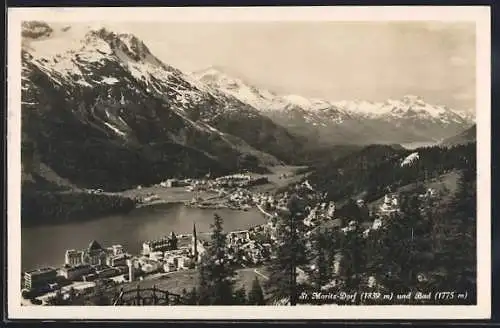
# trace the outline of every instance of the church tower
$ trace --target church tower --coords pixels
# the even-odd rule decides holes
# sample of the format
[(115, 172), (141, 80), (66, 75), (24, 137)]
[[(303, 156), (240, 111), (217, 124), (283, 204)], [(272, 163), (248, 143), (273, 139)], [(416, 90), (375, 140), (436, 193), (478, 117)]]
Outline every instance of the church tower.
[(193, 258), (195, 262), (198, 262), (198, 250), (197, 248), (198, 244), (196, 228), (195, 223), (193, 223), (193, 227), (192, 242), (192, 250)]

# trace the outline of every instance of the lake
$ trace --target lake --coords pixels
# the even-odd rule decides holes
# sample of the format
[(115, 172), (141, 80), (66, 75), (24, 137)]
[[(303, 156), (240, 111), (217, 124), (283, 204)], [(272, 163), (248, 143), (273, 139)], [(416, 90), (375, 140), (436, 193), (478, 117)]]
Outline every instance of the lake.
[(87, 220), (74, 221), (62, 224), (52, 224), (43, 226), (22, 227), (22, 271), (33, 269), (44, 266), (61, 266), (64, 262), (65, 249), (82, 249), (87, 247), (92, 240), (97, 240), (104, 248), (119, 243), (129, 252), (133, 254), (138, 254), (142, 248), (142, 243), (147, 240), (159, 238), (169, 234), (173, 231), (177, 234), (192, 232), (194, 221), (198, 232), (206, 232), (210, 230), (210, 225), (213, 221), (213, 216), (216, 212), (224, 219), (224, 231), (231, 231), (245, 229), (267, 222), (262, 214), (256, 209), (252, 209), (246, 212), (226, 209), (211, 210), (186, 207), (181, 204), (160, 204), (152, 206), (138, 208), (125, 215), (117, 215)]
[(401, 146), (409, 150), (426, 147), (432, 147), (440, 144), (440, 142), (438, 141), (427, 141), (425, 142), (416, 142), (406, 143), (402, 143)]

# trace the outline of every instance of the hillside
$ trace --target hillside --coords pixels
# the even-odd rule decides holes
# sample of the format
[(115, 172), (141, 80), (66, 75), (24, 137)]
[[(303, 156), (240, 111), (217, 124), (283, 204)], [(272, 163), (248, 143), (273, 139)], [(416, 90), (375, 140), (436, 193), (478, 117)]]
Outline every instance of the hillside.
[(450, 147), (458, 145), (463, 145), (469, 143), (476, 142), (476, 137), (477, 133), (476, 129), (476, 125), (474, 125), (468, 129), (457, 135), (444, 140), (441, 144), (444, 146)]
[[(368, 202), (376, 201), (385, 194), (390, 193), (403, 186), (421, 181), (433, 179), (456, 170), (471, 167), (475, 170), (476, 160), (475, 144), (471, 144), (449, 148), (433, 147), (421, 148), (414, 150), (396, 149), (389, 146), (374, 145), (314, 168), (312, 173), (308, 178), (311, 184), (318, 192), (327, 193), (327, 198), (336, 201), (346, 200), (351, 197), (359, 197)], [(405, 161), (411, 154), (419, 154), (413, 161)]]
[[(398, 194), (401, 193), (405, 194), (415, 192), (417, 191), (424, 192), (424, 190), (430, 188), (434, 190), (438, 194), (442, 196), (440, 198), (441, 206), (445, 207), (450, 200), (450, 196), (454, 195), (457, 191), (458, 187), (458, 182), (460, 178), (460, 170), (453, 170), (453, 171), (446, 173), (440, 175), (434, 178), (424, 181), (415, 182), (396, 188), (393, 192)], [(380, 207), (384, 201), (384, 197), (382, 197), (368, 204), (369, 207), (376, 209)]]

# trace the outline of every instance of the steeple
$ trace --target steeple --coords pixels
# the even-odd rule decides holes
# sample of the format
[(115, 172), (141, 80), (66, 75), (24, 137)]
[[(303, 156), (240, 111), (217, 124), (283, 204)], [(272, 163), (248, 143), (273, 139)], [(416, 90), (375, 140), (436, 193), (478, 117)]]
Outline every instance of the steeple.
[(197, 262), (198, 260), (197, 239), (196, 226), (194, 221), (193, 223), (193, 227), (192, 244), (192, 250), (194, 261)]

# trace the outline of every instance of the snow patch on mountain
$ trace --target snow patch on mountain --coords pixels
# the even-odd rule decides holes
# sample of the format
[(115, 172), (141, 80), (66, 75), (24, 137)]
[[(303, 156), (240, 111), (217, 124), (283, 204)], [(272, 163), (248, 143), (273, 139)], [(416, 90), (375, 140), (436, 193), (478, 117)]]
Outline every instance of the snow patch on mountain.
[(411, 154), (404, 158), (400, 165), (402, 167), (409, 166), (415, 162), (416, 161), (420, 159), (419, 154), (420, 153), (416, 152), (411, 153)]
[(117, 134), (122, 137), (126, 136), (126, 133), (122, 131), (113, 125), (107, 122), (104, 122), (105, 125), (112, 130)]
[(112, 85), (120, 81), (117, 78), (113, 77), (104, 77), (101, 81), (102, 83), (106, 83), (107, 84)]

